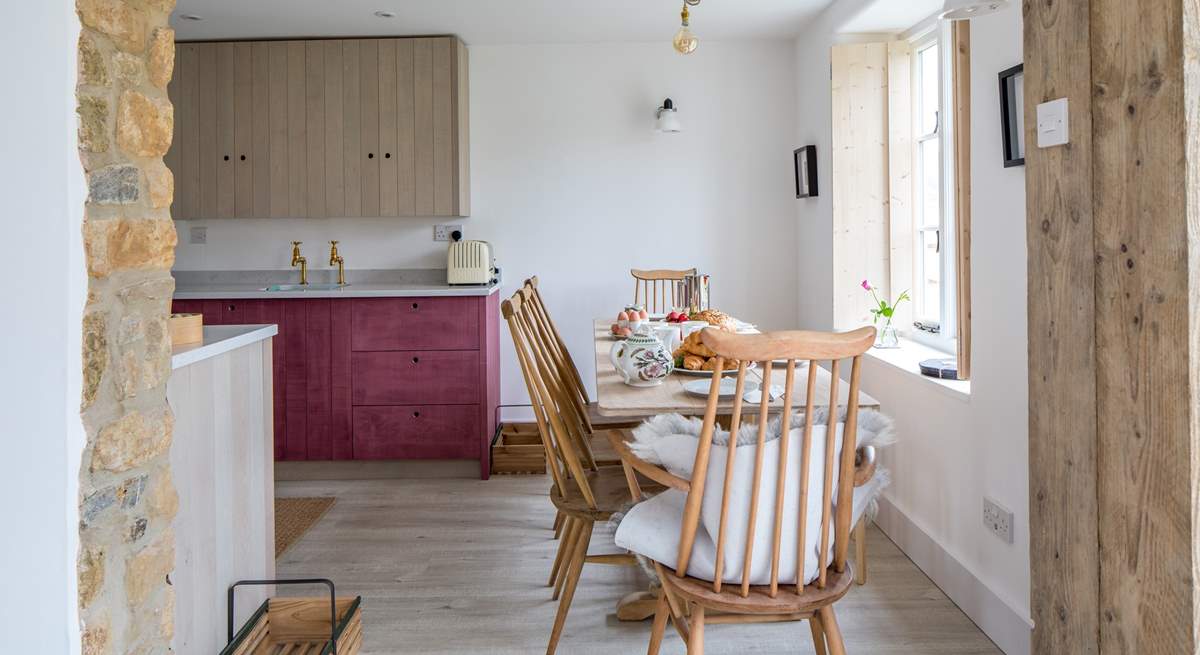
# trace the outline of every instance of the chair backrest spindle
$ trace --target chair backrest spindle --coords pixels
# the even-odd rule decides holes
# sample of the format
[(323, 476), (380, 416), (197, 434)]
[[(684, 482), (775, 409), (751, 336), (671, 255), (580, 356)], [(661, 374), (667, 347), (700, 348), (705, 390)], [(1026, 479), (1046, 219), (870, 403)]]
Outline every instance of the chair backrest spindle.
[[(845, 572), (852, 511), (859, 384), (861, 355), (874, 344), (875, 328), (866, 328), (846, 333), (790, 332), (738, 335), (709, 328), (702, 335), (703, 342), (716, 353), (717, 360), (694, 461), (692, 479), (685, 503), (675, 575), (686, 576), (699, 526), (714, 434), (722, 373), (727, 361), (739, 361), (722, 490), (713, 587), (714, 592), (720, 592), (723, 584), (730, 507), (735, 489), (735, 469), (738, 433), (742, 425), (743, 393), (748, 362), (761, 362), (762, 378), (752, 477), (749, 481), (749, 507), (733, 509), (748, 513), (746, 533), (732, 538), (745, 538), (739, 595), (748, 597), (755, 572), (753, 567), (760, 498), (772, 498), (774, 510), (769, 521), (763, 516), (763, 529), (770, 529), (770, 575), (766, 593), (776, 597), (781, 575), (785, 521), (798, 520), (796, 556), (796, 593), (803, 593), (806, 550), (813, 448), (814, 414), (820, 403), (816, 397), (817, 366), (829, 361), (831, 377), (822, 466), (824, 474), (821, 492), (819, 548), (816, 561), (818, 572), (815, 587), (826, 587), (829, 569)], [(778, 415), (780, 431), (774, 489), (764, 489), (764, 458), (771, 421), (770, 390), (775, 361), (786, 361), (782, 414)], [(796, 445), (800, 450), (798, 472), (788, 465), (797, 359), (809, 362), (805, 395), (803, 427)], [(840, 378), (841, 360), (851, 359), (848, 401), (842, 410)], [(789, 485), (799, 497), (798, 516), (783, 512)], [(837, 445), (839, 420), (843, 423), (841, 449)]]

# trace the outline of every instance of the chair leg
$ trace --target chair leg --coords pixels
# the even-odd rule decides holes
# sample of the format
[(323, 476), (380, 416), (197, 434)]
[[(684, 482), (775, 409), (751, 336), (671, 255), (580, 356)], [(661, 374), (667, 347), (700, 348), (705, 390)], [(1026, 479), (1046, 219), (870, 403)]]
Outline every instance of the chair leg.
[(705, 610), (703, 605), (694, 602), (691, 606), (691, 611), (689, 637), (687, 645), (687, 655), (703, 655), (704, 651), (704, 642)]
[(823, 627), (820, 618), (816, 613), (810, 617), (809, 622), (816, 655), (826, 655), (826, 646)]
[(554, 655), (559, 641), (586, 557), (587, 550), (594, 525), (594, 522), (578, 520), (582, 527), (578, 532), (576, 546), (570, 556), (570, 564), (565, 575), (565, 584), (547, 648), (546, 655)]
[(855, 580), (858, 585), (866, 584), (867, 574), (866, 543), (866, 526), (867, 520), (864, 516), (856, 526), (854, 538), (855, 542)]
[(563, 561), (565, 554), (571, 551), (573, 538), (576, 532), (577, 526), (575, 520), (570, 518), (565, 518), (564, 537), (559, 541), (559, 545), (554, 563), (553, 562), (552, 568), (547, 586), (554, 586), (558, 587), (558, 583)]
[(559, 539), (563, 530), (564, 516), (561, 511), (557, 511), (553, 526), (554, 534), (554, 539)]
[(846, 652), (841, 632), (839, 627), (831, 605), (827, 605), (819, 609), (820, 621), (826, 638), (829, 652), (830, 655), (845, 655)]
[(660, 594), (656, 606), (652, 629), (647, 655), (658, 655), (664, 635), (666, 624), (670, 614), (670, 608), (665, 591), (660, 589)]

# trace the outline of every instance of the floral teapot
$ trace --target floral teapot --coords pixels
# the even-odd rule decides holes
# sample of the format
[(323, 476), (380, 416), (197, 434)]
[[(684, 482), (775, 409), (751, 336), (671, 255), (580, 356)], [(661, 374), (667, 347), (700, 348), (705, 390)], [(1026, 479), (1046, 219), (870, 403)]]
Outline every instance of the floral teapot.
[(614, 343), (610, 353), (611, 362), (626, 384), (637, 387), (650, 387), (658, 385), (674, 371), (674, 363), (671, 354), (657, 337), (644, 332), (636, 332), (625, 340)]

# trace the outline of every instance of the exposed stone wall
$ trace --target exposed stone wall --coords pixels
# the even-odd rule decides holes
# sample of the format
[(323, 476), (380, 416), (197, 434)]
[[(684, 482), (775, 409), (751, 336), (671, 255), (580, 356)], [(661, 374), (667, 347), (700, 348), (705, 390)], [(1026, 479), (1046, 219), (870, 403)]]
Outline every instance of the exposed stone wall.
[(90, 285), (83, 328), (84, 384), (81, 411), (88, 438), (80, 470), (80, 510), (79, 597), (84, 655), (169, 652), (173, 628), (174, 594), (169, 582), (174, 563), (174, 537), (170, 526), (178, 505), (168, 463), (173, 421), (164, 390), (170, 371), (170, 340), (167, 320), (174, 283), (170, 273), (177, 237), (168, 211), (173, 192), (172, 176), (161, 160), (171, 142), (173, 111), (165, 90), (173, 69), (174, 35), (166, 22), (175, 0), (76, 0), (82, 27), (79, 44), (78, 110), (80, 155), (90, 188), (82, 233)]

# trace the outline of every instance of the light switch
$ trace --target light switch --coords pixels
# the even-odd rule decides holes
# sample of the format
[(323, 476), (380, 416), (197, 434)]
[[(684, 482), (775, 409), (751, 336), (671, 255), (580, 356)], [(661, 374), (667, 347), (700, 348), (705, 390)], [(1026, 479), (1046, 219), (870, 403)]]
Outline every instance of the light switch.
[(189, 243), (195, 245), (202, 245), (207, 243), (207, 231), (206, 227), (191, 227), (189, 233)]
[(1037, 144), (1039, 148), (1043, 148), (1066, 144), (1069, 140), (1068, 111), (1068, 98), (1061, 98), (1036, 105), (1037, 127)]

